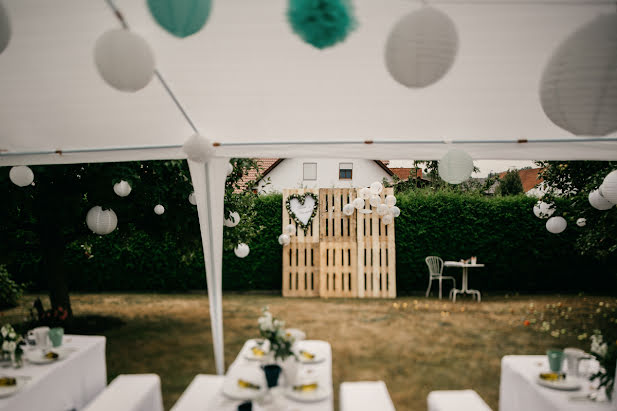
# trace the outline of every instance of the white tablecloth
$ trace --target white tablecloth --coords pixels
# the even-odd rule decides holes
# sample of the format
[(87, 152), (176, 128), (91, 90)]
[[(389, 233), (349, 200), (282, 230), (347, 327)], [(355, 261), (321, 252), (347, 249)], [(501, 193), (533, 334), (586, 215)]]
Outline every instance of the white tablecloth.
[[(222, 392), (224, 377), (209, 375), (197, 375), (171, 411), (236, 411), (239, 404), (243, 402), (226, 398)], [(279, 392), (274, 395), (274, 401), (269, 404), (262, 404), (258, 401), (253, 401), (253, 411), (333, 411), (333, 394), (323, 401), (308, 403), (298, 402), (285, 397)], [(317, 376), (321, 384), (332, 389), (332, 362), (331, 347), (329, 343), (323, 341), (305, 340), (297, 343), (299, 347), (310, 352), (317, 352), (325, 354), (325, 359), (322, 363), (301, 365), (301, 367), (309, 367)], [(235, 361), (228, 368), (227, 375), (232, 374), (240, 368), (248, 366), (253, 367), (260, 367), (260, 362), (246, 359), (245, 355), (255, 344), (255, 340), (247, 340)]]
[(395, 409), (384, 381), (362, 381), (360, 382), (343, 382), (340, 387), (340, 395), (339, 402), (341, 411), (395, 411)]
[(583, 386), (581, 390), (575, 391), (561, 391), (541, 386), (535, 381), (540, 373), (549, 371), (548, 362), (546, 355), (539, 355), (535, 356), (506, 356), (502, 358), (499, 403), (499, 411), (586, 411), (615, 410), (614, 406), (606, 402), (574, 401), (569, 397), (584, 395), (590, 391), (591, 383), (587, 380), (581, 379)]
[(120, 375), (113, 380), (111, 384), (90, 403), (83, 411), (163, 411), (163, 407), (160, 378), (155, 374), (134, 374), (132, 375)]
[(26, 360), (23, 367), (19, 369), (5, 368), (0, 370), (0, 374), (14, 376), (26, 376), (31, 378), (23, 388), (12, 396), (0, 399), (0, 411), (57, 411), (78, 410), (82, 408), (93, 399), (105, 388), (107, 382), (105, 356), (105, 337), (99, 336), (88, 336), (64, 335), (63, 346), (72, 350), (67, 358), (53, 363), (41, 365), (30, 364)]

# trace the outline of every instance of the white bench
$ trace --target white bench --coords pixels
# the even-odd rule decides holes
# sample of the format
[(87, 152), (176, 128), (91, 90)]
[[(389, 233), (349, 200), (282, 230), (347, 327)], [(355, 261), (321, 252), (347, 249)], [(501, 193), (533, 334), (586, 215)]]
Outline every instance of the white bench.
[(130, 375), (120, 375), (116, 378), (91, 402), (82, 411), (163, 411), (163, 407), (160, 378), (155, 374), (134, 374)]
[(457, 390), (453, 391), (434, 391), (430, 392), (427, 398), (428, 406), (428, 411), (492, 411), (491, 409), (477, 393), (473, 390)]
[(373, 411), (377, 410), (382, 411), (395, 411), (395, 409), (384, 381), (365, 381), (361, 382), (343, 382), (340, 386), (340, 411)]

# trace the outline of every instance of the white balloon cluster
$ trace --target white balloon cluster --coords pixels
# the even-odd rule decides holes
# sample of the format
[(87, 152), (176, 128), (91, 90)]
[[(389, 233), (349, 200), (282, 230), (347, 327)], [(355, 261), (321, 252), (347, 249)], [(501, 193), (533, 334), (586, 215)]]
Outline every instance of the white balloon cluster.
[(350, 203), (344, 205), (342, 211), (345, 216), (352, 216), (356, 209), (359, 213), (370, 214), (374, 211), (370, 209), (365, 209), (366, 201), (367, 199), (371, 207), (375, 208), (376, 213), (381, 216), (384, 224), (388, 224), (392, 223), (394, 218), (400, 216), (400, 209), (395, 206), (396, 202), (396, 197), (393, 195), (387, 195), (385, 198), (385, 203), (382, 203), (380, 195), (385, 187), (379, 182), (374, 182), (368, 187), (358, 189), (358, 197), (356, 198)]
[(284, 228), (284, 232), (278, 237), (278, 241), (280, 245), (285, 246), (289, 244), (290, 244), (291, 238), (291, 237), (295, 235), (296, 231), (296, 227), (292, 224), (289, 224)]

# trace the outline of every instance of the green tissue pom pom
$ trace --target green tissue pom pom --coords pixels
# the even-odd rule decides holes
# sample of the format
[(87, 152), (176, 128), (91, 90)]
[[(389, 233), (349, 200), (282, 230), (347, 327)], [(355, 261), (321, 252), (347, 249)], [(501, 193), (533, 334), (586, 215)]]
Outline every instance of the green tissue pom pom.
[(205, 24), (209, 16), (211, 8), (211, 0), (147, 0), (148, 7), (152, 15), (159, 25), (173, 35), (182, 38), (189, 36), (199, 31)]
[(287, 12), (287, 16), (294, 32), (300, 36), (303, 40), (317, 48), (321, 49), (332, 46), (344, 40), (350, 32), (356, 28), (357, 23), (353, 14), (353, 9), (349, 0), (289, 0), (289, 7)]

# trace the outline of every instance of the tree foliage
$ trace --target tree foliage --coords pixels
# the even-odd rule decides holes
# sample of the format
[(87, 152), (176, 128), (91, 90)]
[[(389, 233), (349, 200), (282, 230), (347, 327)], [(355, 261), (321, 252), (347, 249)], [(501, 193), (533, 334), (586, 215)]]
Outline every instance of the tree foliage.
[(497, 188), (497, 194), (504, 196), (513, 195), (523, 194), (524, 191), (521, 179), (518, 171), (514, 169), (506, 172), (503, 178), (501, 178), (499, 184)]

